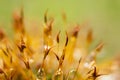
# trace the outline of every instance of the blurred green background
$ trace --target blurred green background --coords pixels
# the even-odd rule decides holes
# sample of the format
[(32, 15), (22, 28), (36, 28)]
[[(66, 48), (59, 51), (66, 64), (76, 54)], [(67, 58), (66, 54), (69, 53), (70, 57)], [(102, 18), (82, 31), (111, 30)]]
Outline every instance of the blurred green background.
[(67, 19), (68, 23), (74, 22), (77, 23), (81, 23), (85, 21), (88, 21), (90, 25), (91, 28), (92, 26), (95, 36), (94, 34), (97, 43), (98, 42), (102, 39), (105, 43), (105, 52), (106, 52), (108, 56), (110, 56), (114, 54), (119, 53), (120, 49), (120, 0), (0, 0), (0, 27), (4, 28), (8, 35), (12, 34), (12, 28), (11, 30), (12, 22), (12, 16), (13, 10), (18, 9), (23, 5), (24, 6), (25, 16), (28, 19), (33, 19), (37, 21), (39, 21), (43, 20), (43, 17), (44, 13), (46, 10), (47, 9), (49, 10), (49, 14), (53, 16), (57, 21), (61, 23), (62, 21), (61, 16), (62, 12), (65, 12), (67, 16)]

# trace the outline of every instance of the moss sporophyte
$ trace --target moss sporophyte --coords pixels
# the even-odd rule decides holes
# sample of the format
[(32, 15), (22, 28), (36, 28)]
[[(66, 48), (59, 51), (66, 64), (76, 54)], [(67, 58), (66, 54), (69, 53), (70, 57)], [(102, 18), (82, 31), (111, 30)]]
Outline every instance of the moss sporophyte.
[[(43, 23), (39, 27), (44, 31), (32, 31), (37, 35), (31, 35), (32, 32), (29, 33), (26, 29), (27, 29), (25, 23), (25, 17), (23, 8), (22, 7), (19, 13), (20, 14), (14, 13), (13, 15), (13, 19), (14, 39), (9, 39), (9, 38), (6, 34), (3, 29), (0, 29), (0, 80), (102, 80), (106, 78), (104, 77), (110, 77), (112, 76), (111, 80), (119, 80), (120, 78), (117, 78), (117, 70), (119, 70), (119, 67), (116, 67), (115, 70), (111, 67), (115, 66), (119, 66), (119, 64), (114, 64), (115, 59), (107, 62), (105, 62), (97, 64), (97, 58), (99, 53), (103, 52), (104, 43), (101, 40), (99, 44), (91, 51), (87, 50), (91, 45), (94, 39), (93, 38), (93, 31), (91, 28), (87, 27), (83, 27), (79, 24), (73, 25), (72, 30), (68, 29), (64, 31), (62, 30), (57, 29), (57, 32), (54, 32), (53, 27), (54, 29), (54, 25), (55, 19), (53, 18), (49, 18), (48, 15), (48, 10), (46, 11), (44, 15), (44, 19)], [(67, 24), (65, 12), (64, 14), (64, 18)], [(55, 33), (54, 35), (52, 34)], [(64, 36), (61, 35), (66, 35)], [(98, 71), (99, 68), (99, 73)]]

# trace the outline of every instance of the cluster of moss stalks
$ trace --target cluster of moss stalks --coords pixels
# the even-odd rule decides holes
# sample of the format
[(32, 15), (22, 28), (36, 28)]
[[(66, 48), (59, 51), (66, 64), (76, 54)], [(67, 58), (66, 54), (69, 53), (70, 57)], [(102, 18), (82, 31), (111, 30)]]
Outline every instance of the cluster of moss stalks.
[[(96, 64), (96, 57), (97, 53), (100, 53), (103, 47), (103, 42), (101, 42), (90, 52), (88, 51), (88, 47), (89, 47), (93, 40), (92, 30), (90, 29), (86, 30), (85, 35), (80, 35), (78, 34), (81, 28), (81, 26), (80, 25), (76, 25), (70, 32), (67, 30), (64, 32), (63, 30), (63, 34), (65, 34), (65, 40), (62, 40), (60, 36), (62, 31), (58, 30), (58, 31), (55, 36), (52, 35), (53, 31), (52, 30), (54, 22), (54, 18), (48, 19), (47, 14), (47, 10), (44, 16), (44, 21), (43, 25), (39, 26), (43, 28), (43, 31), (40, 31), (41, 36), (37, 36), (38, 33), (35, 31), (33, 32), (37, 35), (32, 36), (26, 32), (24, 22), (24, 13), (22, 8), (19, 14), (14, 13), (13, 18), (14, 38), (13, 40), (9, 39), (1, 28), (0, 33), (0, 80), (95, 80), (100, 77), (104, 75), (104, 73), (101, 73), (96, 70), (101, 67)], [(107, 72), (109, 72), (108, 70), (107, 68)], [(104, 72), (106, 71), (102, 71), (100, 72)], [(64, 42), (63, 44), (61, 43)]]

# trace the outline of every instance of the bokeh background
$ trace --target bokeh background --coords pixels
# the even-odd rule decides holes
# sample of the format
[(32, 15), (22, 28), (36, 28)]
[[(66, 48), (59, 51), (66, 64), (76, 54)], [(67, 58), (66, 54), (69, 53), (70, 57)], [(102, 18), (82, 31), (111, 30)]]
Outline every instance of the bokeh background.
[[(102, 40), (104, 43), (105, 41), (105, 46), (104, 48), (106, 55), (107, 58), (112, 58), (110, 57), (116, 54), (119, 54), (120, 50), (120, 0), (0, 0), (0, 27), (5, 29), (5, 31), (10, 38), (12, 33), (13, 35), (12, 26), (12, 14), (14, 10), (18, 9), (22, 6), (24, 6), (25, 15), (25, 19), (32, 21), (36, 21), (39, 22), (43, 20), (43, 16), (46, 10), (48, 9), (49, 11), (49, 15), (53, 16), (56, 20), (59, 25), (61, 24), (62, 26), (62, 21), (61, 14), (64, 13), (66, 14), (67, 18), (67, 23), (71, 23), (73, 22), (81, 24), (85, 22), (93, 29), (93, 31), (95, 38), (94, 44)], [(62, 29), (65, 27), (61, 27)]]

